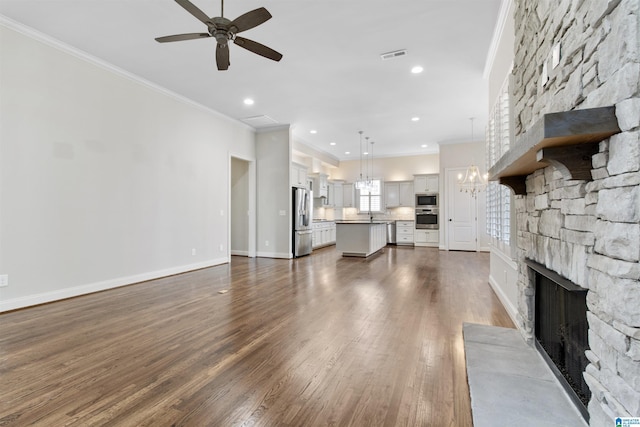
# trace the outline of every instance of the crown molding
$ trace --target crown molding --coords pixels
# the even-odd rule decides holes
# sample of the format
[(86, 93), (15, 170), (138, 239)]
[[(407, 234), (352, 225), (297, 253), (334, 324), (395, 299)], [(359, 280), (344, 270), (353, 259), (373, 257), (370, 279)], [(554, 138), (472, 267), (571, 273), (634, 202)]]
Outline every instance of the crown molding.
[(487, 80), (488, 79), (495, 60), (499, 44), (502, 37), (505, 25), (507, 20), (510, 15), (509, 13), (514, 0), (502, 0), (496, 25), (494, 28), (494, 32), (487, 56), (483, 73), (483, 79)]

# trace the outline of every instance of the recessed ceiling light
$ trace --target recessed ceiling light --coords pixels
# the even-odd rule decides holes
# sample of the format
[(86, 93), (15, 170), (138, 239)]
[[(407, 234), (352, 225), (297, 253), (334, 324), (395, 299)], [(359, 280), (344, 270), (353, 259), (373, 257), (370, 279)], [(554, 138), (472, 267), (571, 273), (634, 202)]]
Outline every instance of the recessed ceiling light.
[(332, 146), (335, 146), (337, 144), (334, 142), (330, 142), (331, 147)]
[(427, 148), (428, 146), (428, 144), (422, 144), (421, 147), (423, 148)]
[(243, 101), (245, 105), (252, 105), (254, 104), (254, 100), (250, 98), (245, 98), (247, 99), (243, 99), (245, 100)]
[(423, 71), (423, 67), (419, 66), (414, 66), (411, 70), (412, 73), (414, 74), (418, 74), (422, 72)]
[(345, 155), (347, 155), (351, 154), (348, 150), (347, 152), (346, 150)]
[(317, 134), (317, 130), (310, 130), (310, 133), (313, 134)]
[(419, 121), (421, 119), (418, 117), (412, 117), (411, 120), (415, 122)]
[(370, 153), (367, 152), (363, 152), (363, 155), (367, 155)]

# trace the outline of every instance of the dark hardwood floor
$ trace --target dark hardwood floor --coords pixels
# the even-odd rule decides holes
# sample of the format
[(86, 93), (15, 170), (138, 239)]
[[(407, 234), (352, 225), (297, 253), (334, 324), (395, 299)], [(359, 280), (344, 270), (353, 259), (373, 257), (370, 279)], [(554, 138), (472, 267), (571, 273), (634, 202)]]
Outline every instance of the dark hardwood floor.
[(340, 258), (334, 248), (326, 248), (298, 260), (253, 259), (234, 257), (229, 264), (0, 315), (0, 426), (94, 426), (98, 425), (121, 426), (472, 426), (462, 338), (462, 322), (468, 322), (513, 327), (506, 312), (488, 284), (488, 253), (445, 252), (430, 248), (387, 247), (382, 253), (368, 259)]

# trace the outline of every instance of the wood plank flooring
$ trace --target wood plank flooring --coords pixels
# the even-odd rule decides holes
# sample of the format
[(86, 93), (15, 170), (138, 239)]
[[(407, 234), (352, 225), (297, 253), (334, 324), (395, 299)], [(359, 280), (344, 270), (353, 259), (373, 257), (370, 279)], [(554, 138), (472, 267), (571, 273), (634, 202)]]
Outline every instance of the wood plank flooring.
[(0, 315), (0, 426), (332, 426), (472, 426), (462, 338), (462, 322), (514, 327), (488, 283), (488, 253), (446, 252), (431, 248), (387, 247), (383, 252), (368, 259), (341, 258), (332, 246), (296, 260), (233, 258), (229, 264)]

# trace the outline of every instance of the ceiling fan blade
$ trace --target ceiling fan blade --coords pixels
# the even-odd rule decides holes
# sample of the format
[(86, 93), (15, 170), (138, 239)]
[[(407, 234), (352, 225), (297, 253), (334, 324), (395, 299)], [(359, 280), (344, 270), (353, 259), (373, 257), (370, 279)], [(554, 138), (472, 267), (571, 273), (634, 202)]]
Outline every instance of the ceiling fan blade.
[(209, 26), (210, 18), (205, 13), (192, 3), (188, 0), (175, 0), (176, 2), (191, 14), (206, 25)]
[(242, 15), (231, 22), (230, 26), (235, 26), (237, 29), (236, 33), (248, 30), (257, 26), (269, 20), (273, 16), (263, 7), (253, 10)]
[(186, 34), (171, 35), (155, 38), (156, 41), (161, 43), (179, 41), (190, 40), (194, 39), (207, 38), (212, 36), (207, 33), (188, 33)]
[(269, 59), (276, 61), (280, 61), (283, 55), (276, 51), (266, 46), (252, 40), (237, 36), (233, 39), (235, 44), (257, 54)]
[(216, 61), (218, 70), (227, 70), (230, 64), (229, 57), (229, 48), (228, 44), (226, 45), (217, 44), (216, 51)]

